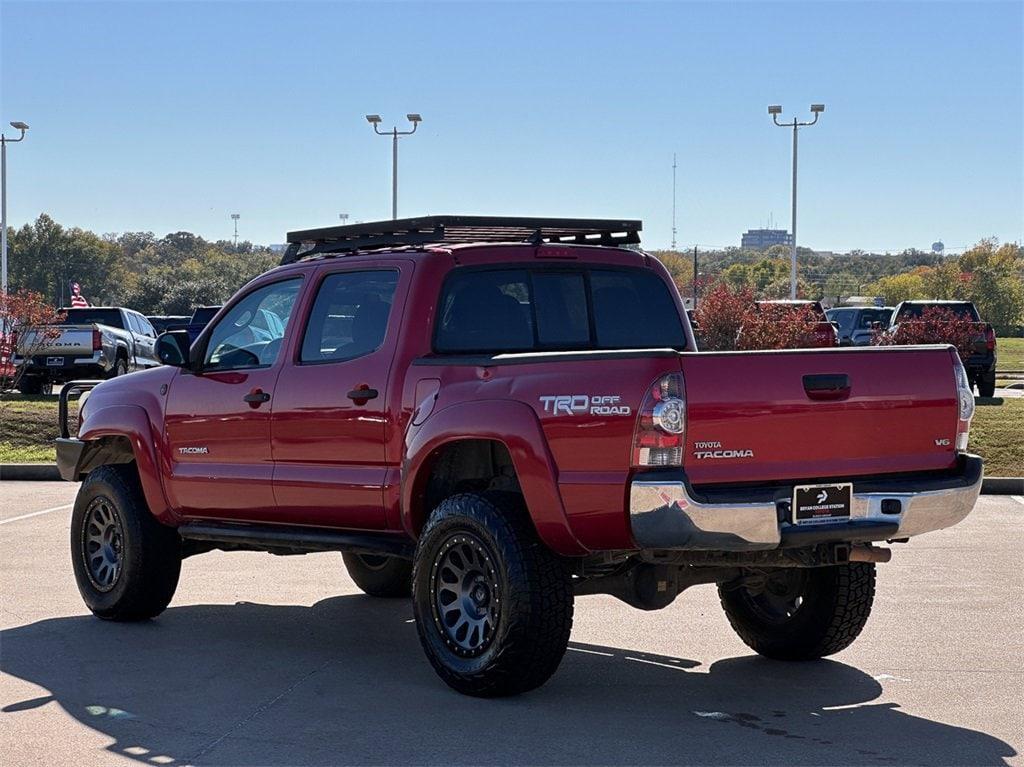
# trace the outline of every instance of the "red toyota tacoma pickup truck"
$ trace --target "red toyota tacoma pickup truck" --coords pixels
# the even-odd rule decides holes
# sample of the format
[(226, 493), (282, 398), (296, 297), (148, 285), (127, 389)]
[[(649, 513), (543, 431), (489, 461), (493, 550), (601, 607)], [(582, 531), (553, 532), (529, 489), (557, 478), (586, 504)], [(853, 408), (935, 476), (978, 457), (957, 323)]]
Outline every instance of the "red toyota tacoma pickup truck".
[(72, 516), (71, 553), (78, 586), (88, 608), (102, 619), (139, 620), (157, 616), (173, 598), (183, 558), (214, 549), (297, 553), (340, 550), (353, 581), (370, 596), (410, 596), (425, 655), (443, 680), (460, 692), (481, 696), (511, 695), (538, 687), (556, 670), (568, 643), (576, 594), (611, 594), (640, 609), (662, 609), (690, 585), (716, 584), (729, 622), (752, 650), (775, 659), (810, 659), (841, 651), (860, 633), (872, 605), (876, 562), (888, 561), (890, 549), (875, 546), (956, 524), (973, 508), (982, 482), (982, 461), (965, 451), (974, 402), (955, 351), (943, 346), (721, 353), (698, 353), (678, 293), (662, 264), (635, 248), (640, 222), (444, 216), (293, 232), (283, 265), (251, 281), (223, 308), (191, 347), (182, 331), (162, 334), (156, 346), (166, 366), (100, 383), (82, 406), (79, 433), (58, 440), (58, 462), (66, 480), (83, 480)]

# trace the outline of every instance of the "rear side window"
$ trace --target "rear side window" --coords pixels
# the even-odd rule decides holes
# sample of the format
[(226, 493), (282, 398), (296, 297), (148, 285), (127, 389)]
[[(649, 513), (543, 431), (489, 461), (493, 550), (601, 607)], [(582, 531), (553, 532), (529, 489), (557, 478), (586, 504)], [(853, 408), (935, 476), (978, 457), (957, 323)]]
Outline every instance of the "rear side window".
[(307, 364), (336, 362), (354, 359), (373, 352), (382, 345), (385, 337), (399, 273), (393, 270), (336, 273), (326, 277), (319, 290), (309, 317), (301, 349), (300, 362)]
[(681, 319), (669, 289), (656, 274), (643, 270), (593, 269), (503, 269), (458, 271), (450, 275), (443, 287), (434, 347), (438, 353), (492, 353), (534, 351), (643, 348), (685, 348), (686, 340)]

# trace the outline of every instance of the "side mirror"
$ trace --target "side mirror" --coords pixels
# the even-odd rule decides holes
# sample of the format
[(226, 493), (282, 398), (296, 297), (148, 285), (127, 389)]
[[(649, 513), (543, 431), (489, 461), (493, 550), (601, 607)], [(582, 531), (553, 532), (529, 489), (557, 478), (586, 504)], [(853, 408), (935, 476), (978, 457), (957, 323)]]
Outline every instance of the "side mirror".
[(157, 338), (155, 349), (158, 358), (163, 364), (186, 369), (190, 367), (190, 343), (188, 332), (183, 330), (162, 332)]

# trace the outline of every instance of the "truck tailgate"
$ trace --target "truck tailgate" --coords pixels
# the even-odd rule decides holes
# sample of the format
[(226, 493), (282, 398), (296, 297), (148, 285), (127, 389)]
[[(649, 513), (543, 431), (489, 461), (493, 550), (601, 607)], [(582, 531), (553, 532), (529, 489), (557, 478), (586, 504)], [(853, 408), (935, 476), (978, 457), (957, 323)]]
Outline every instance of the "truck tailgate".
[(71, 325), (61, 327), (59, 334), (36, 348), (35, 341), (36, 331), (30, 330), (26, 331), (23, 338), (19, 340), (19, 349), (28, 349), (32, 348), (36, 355), (90, 356), (93, 352), (93, 344), (92, 335), (94, 325)]
[(738, 483), (849, 477), (947, 469), (955, 465), (955, 441), (958, 418), (958, 405), (952, 353), (947, 346), (681, 354), (687, 404), (685, 470), (692, 484)]

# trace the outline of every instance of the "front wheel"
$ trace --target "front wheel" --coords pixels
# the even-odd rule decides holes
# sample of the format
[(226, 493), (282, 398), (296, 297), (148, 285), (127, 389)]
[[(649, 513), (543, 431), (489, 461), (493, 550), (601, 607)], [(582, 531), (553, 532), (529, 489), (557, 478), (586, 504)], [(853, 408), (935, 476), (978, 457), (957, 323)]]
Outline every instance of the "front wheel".
[(413, 608), (420, 641), (435, 671), (449, 686), (462, 693), (483, 698), (520, 694), (540, 686), (555, 672), (566, 650), (572, 624), (573, 594), (569, 572), (564, 563), (540, 542), (519, 497), (503, 494), (462, 494), (449, 497), (432, 513), (419, 539), (413, 569)]
[(81, 485), (72, 514), (70, 539), (73, 568), (80, 593), (87, 607), (98, 617), (111, 620), (134, 621), (153, 618), (164, 610), (173, 596), (179, 579), (181, 561), (180, 538), (174, 529), (161, 524), (153, 517), (145, 501), (138, 478), (131, 464), (102, 466), (90, 472)]
[(748, 576), (741, 585), (725, 584), (719, 586), (720, 600), (730, 624), (744, 643), (761, 655), (782, 660), (809, 660), (837, 653), (850, 645), (862, 631), (872, 608), (875, 584), (875, 567), (873, 563), (852, 563), (844, 565), (808, 569), (786, 568)]

